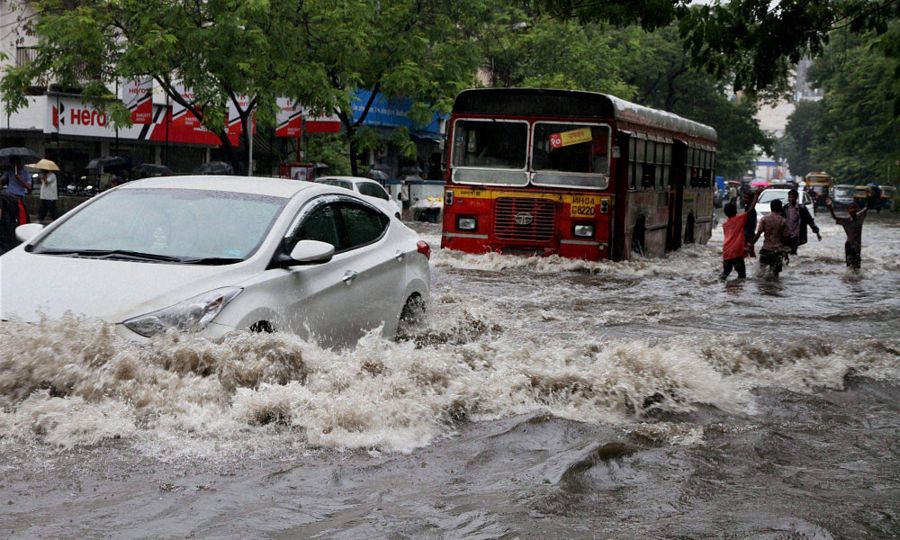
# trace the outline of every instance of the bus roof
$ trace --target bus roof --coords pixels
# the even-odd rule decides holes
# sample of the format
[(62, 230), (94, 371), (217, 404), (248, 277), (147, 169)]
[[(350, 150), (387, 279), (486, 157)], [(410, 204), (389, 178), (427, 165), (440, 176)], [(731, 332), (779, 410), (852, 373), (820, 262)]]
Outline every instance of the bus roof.
[(642, 125), (679, 132), (692, 136), (717, 141), (717, 133), (712, 127), (663, 111), (635, 104), (610, 95), (584, 91), (549, 89), (501, 88), (466, 89), (456, 97), (453, 113), (526, 116), (597, 117), (610, 117)]

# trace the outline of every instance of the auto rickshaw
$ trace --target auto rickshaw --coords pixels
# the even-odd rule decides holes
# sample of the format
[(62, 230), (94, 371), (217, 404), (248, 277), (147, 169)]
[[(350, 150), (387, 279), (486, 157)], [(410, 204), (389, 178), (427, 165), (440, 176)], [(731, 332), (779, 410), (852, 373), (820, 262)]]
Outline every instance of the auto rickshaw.
[(803, 178), (807, 189), (815, 193), (814, 200), (815, 207), (823, 207), (825, 204), (825, 198), (833, 196), (833, 177), (825, 171), (818, 172), (810, 172)]

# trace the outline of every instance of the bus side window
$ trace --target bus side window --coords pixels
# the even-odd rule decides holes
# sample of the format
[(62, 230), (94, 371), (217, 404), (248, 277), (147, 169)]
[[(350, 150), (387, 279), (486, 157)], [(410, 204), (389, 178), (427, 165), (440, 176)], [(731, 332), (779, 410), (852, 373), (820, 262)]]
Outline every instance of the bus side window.
[(629, 139), (628, 160), (628, 176), (629, 188), (633, 190), (636, 188), (636, 173), (635, 169), (636, 153), (636, 141), (633, 137)]
[(646, 141), (642, 139), (638, 139), (636, 143), (635, 166), (635, 175), (636, 189), (643, 189), (644, 168), (645, 154)]
[(655, 156), (656, 142), (647, 140), (646, 143), (646, 153), (644, 161), (642, 180), (642, 186), (646, 188), (651, 188), (654, 186), (655, 174), (655, 163), (654, 165)]
[(655, 176), (655, 184), (658, 189), (664, 189), (665, 186), (663, 172), (665, 167), (664, 162), (664, 154), (665, 142), (658, 142), (656, 146), (656, 157), (655, 161), (656, 165)]
[(664, 165), (663, 172), (663, 180), (666, 185), (671, 185), (672, 181), (671, 170), (672, 144), (667, 142), (664, 146), (664, 152), (663, 161)]

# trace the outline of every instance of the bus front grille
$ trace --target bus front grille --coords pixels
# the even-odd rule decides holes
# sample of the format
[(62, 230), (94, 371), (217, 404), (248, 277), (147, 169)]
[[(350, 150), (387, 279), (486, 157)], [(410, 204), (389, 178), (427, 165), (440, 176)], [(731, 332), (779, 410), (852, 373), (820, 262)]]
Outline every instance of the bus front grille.
[(556, 203), (551, 200), (535, 198), (501, 197), (496, 199), (494, 229), (494, 234), (497, 239), (517, 241), (546, 242), (554, 239), (555, 229), (555, 223)]

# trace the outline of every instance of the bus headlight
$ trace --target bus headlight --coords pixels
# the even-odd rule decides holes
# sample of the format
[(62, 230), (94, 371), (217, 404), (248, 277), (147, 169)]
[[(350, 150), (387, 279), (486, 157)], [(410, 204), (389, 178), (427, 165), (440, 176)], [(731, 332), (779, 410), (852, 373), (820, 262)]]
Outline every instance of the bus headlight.
[(458, 216), (457, 219), (457, 228), (460, 230), (475, 230), (477, 226), (477, 221), (475, 217)]
[(575, 224), (573, 232), (575, 237), (593, 237), (595, 230), (594, 225), (580, 224)]

